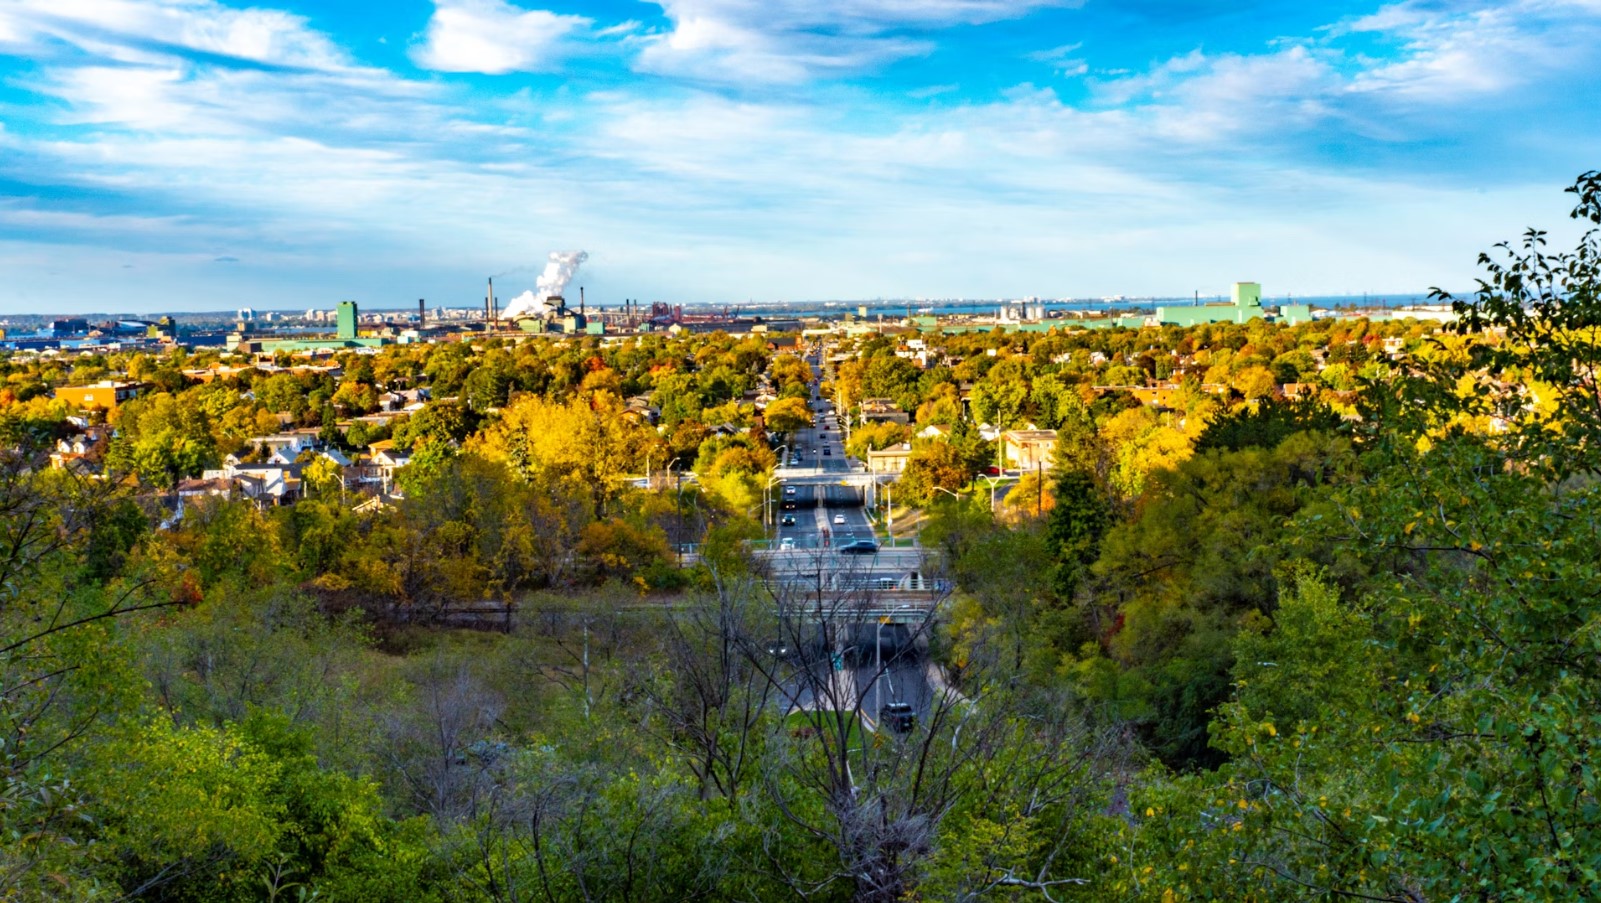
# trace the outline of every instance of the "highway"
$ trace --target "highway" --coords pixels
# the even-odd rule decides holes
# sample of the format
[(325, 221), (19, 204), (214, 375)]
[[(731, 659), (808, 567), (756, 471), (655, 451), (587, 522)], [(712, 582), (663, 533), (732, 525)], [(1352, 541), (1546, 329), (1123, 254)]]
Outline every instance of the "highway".
[[(933, 628), (931, 602), (943, 596), (944, 583), (926, 573), (930, 562), (921, 548), (881, 549), (864, 554), (838, 551), (858, 540), (878, 542), (863, 506), (864, 466), (847, 458), (834, 405), (817, 395), (818, 368), (814, 359), (811, 407), (814, 413), (813, 425), (792, 434), (776, 472), (776, 510), (769, 511), (771, 547), (756, 554), (767, 570), (768, 584), (781, 608), (791, 608), (801, 620), (786, 628), (816, 658), (801, 654), (783, 688), (793, 708), (851, 706), (875, 720), (882, 704), (910, 702), (920, 718), (926, 718), (934, 701), (926, 656), (927, 632)], [(819, 654), (814, 606), (830, 624), (827, 655)]]
[(797, 431), (789, 437), (789, 447), (775, 474), (783, 486), (778, 509), (769, 530), (776, 548), (784, 545), (786, 537), (798, 549), (837, 548), (855, 539), (872, 539), (873, 531), (861, 505), (861, 489), (853, 485), (842, 485), (842, 481), (863, 469), (847, 459), (839, 426), (832, 404), (813, 395), (814, 418), (812, 426)]

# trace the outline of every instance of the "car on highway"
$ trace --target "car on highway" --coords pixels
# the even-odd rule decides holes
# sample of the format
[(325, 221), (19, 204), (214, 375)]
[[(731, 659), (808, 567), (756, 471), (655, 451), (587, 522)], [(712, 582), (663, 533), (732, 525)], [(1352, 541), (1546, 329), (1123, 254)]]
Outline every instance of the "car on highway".
[(780, 539), (779, 548), (781, 550), (794, 550), (796, 547), (795, 537), (784, 537)]
[(908, 733), (914, 729), (916, 720), (915, 710), (910, 703), (902, 702), (889, 702), (882, 706), (879, 713), (879, 723), (895, 733)]
[(846, 522), (846, 517), (842, 514), (835, 514), (832, 521), (836, 525), (844, 525)]
[(787, 496), (795, 496), (797, 491), (795, 487), (791, 486), (786, 486), (784, 489), (784, 494)]
[(781, 519), (781, 525), (786, 526), (794, 526), (796, 523), (796, 519), (794, 515), (790, 514), (784, 514)]
[(831, 450), (828, 448), (824, 448), (822, 452), (823, 456), (831, 456)]
[(868, 539), (859, 539), (841, 545), (838, 549), (839, 554), (864, 555), (876, 554), (879, 548), (876, 542)]

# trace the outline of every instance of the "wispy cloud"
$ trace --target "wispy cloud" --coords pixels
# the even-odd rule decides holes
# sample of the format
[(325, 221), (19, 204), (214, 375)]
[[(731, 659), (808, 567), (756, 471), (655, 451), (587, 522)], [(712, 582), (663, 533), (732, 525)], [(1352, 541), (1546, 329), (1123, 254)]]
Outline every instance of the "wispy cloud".
[(304, 18), (284, 11), (256, 8), (237, 10), (209, 0), (11, 0), (0, 8), (0, 44), (31, 48), (46, 38), (62, 41), (112, 60), (124, 62), (150, 62), (180, 50), (267, 65), (316, 69), (336, 69), (349, 64), (345, 53), (324, 35), (308, 27)]
[(1397, 58), (1377, 63), (1353, 79), (1352, 89), (1387, 94), (1413, 101), (1440, 102), (1498, 93), (1515, 85), (1534, 82), (1601, 55), (1601, 30), (1592, 15), (1601, 11), (1601, 3), (1557, 0), (1522, 0), (1496, 5), (1456, 7), (1410, 1), (1392, 5), (1333, 29), (1334, 34), (1364, 34), (1395, 40), (1401, 47)]
[(929, 33), (959, 25), (976, 25), (1023, 17), (1042, 8), (1078, 5), (1060, 0), (844, 0), (822, 3), (811, 0), (657, 0), (672, 26), (646, 43), (636, 65), (647, 71), (717, 83), (771, 82), (796, 83), (815, 77), (835, 77), (873, 70), (895, 61), (929, 53), (936, 46)]

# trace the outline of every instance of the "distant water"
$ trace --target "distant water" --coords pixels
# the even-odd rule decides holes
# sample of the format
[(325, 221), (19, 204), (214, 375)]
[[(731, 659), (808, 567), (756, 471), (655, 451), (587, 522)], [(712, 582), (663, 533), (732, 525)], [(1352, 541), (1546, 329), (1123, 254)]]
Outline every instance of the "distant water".
[[(868, 318), (901, 319), (908, 315), (969, 316), (992, 316), (1004, 305), (1026, 303), (1018, 300), (903, 301), (845, 302), (788, 302), (737, 307), (739, 314), (765, 316), (836, 316), (856, 313), (865, 306)], [(1264, 306), (1274, 307), (1283, 304), (1308, 304), (1315, 308), (1355, 307), (1388, 309), (1429, 303), (1428, 294), (1349, 295), (1345, 296), (1271, 296), (1262, 298)], [(1194, 297), (1174, 298), (1064, 299), (1039, 301), (1046, 311), (1097, 312), (1125, 311), (1147, 313), (1160, 306), (1193, 306), (1197, 301)], [(1228, 303), (1229, 297), (1200, 297), (1199, 304)]]

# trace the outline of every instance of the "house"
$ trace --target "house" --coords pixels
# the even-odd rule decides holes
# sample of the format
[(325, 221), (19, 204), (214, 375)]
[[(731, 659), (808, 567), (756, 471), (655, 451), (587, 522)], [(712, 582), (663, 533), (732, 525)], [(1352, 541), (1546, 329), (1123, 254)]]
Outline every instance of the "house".
[(912, 451), (910, 443), (904, 443), (881, 450), (869, 450), (866, 455), (866, 460), (868, 472), (874, 474), (899, 474), (904, 471)]
[(283, 463), (291, 463), (304, 451), (317, 447), (318, 442), (315, 430), (295, 430), (249, 439), (250, 443), (257, 448), (265, 448), (268, 458)]
[(57, 388), (54, 393), (55, 398), (67, 401), (81, 409), (95, 409), (110, 410), (133, 398), (145, 387), (145, 383), (131, 382), (102, 381), (91, 385), (70, 387), (64, 386)]
[(50, 457), (52, 468), (69, 470), (84, 475), (93, 475), (99, 471), (98, 462), (110, 433), (110, 427), (103, 425), (85, 425), (80, 433), (58, 440)]
[(1050, 469), (1058, 431), (1029, 429), (1025, 430), (1010, 430), (1001, 434), (1003, 460), (1006, 468), (1020, 470)]
[[(288, 504), (298, 499), (301, 493), (301, 465), (281, 462), (245, 463), (230, 455), (221, 469), (204, 471), (199, 482), (220, 481), (241, 495), (254, 501), (260, 506)], [(194, 482), (190, 489), (200, 494), (213, 494)]]
[(385, 500), (382, 496), (375, 495), (353, 506), (352, 511), (361, 514), (374, 514), (394, 506)]
[(368, 472), (371, 482), (378, 482), (385, 493), (391, 492), (394, 485), (395, 472), (410, 464), (411, 454), (395, 448), (391, 439), (369, 445), (370, 455)]
[(907, 413), (899, 409), (891, 399), (883, 398), (863, 399), (860, 406), (863, 422), (889, 422), (901, 424), (906, 424), (910, 422), (910, 418)]
[(233, 490), (233, 481), (223, 478), (195, 478), (182, 480), (177, 484), (176, 491), (179, 498), (184, 499), (208, 496), (216, 496), (225, 497), (231, 494)]
[(915, 438), (922, 439), (927, 439), (948, 440), (951, 430), (948, 426), (934, 424), (930, 424), (925, 426), (920, 430), (915, 433)]
[(658, 424), (660, 417), (660, 409), (656, 406), (651, 404), (649, 396), (640, 395), (631, 397), (626, 400), (622, 416), (629, 419), (654, 425)]

